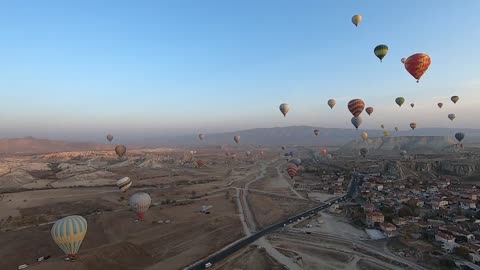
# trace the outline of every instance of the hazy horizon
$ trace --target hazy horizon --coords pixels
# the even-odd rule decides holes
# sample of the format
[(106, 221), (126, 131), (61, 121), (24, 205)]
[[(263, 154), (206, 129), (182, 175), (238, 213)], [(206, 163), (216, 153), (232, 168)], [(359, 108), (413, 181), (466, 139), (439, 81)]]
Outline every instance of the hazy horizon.
[[(380, 124), (408, 131), (410, 122), (416, 122), (418, 128), (480, 128), (475, 116), (480, 112), (477, 102), (480, 85), (480, 56), (472, 47), (480, 42), (480, 30), (476, 25), (480, 2), (473, 0), (462, 3), (412, 0), (388, 3), (377, 1), (365, 3), (351, 1), (335, 2), (305, 1), (300, 3), (291, 1), (243, 1), (238, 3), (219, 1), (141, 1), (136, 4), (114, 0), (98, 2), (29, 1), (0, 4), (0, 32), (5, 42), (0, 43), (0, 94), (0, 138), (33, 136), (41, 138), (94, 141), (108, 133), (121, 136), (138, 138), (205, 133), (230, 132), (246, 129), (305, 125), (329, 128), (352, 128), (347, 103), (350, 99), (361, 98), (374, 109), (372, 116), (362, 113), (363, 123), (360, 129), (379, 129)], [(399, 59), (423, 51), (431, 56), (432, 64), (418, 85), (403, 66)], [(377, 44), (388, 44), (389, 52), (381, 64), (372, 52)], [(284, 118), (277, 107), (284, 102), (291, 104), (290, 113)], [(357, 28), (350, 22), (354, 13), (363, 15), (363, 22)], [(405, 104), (400, 108), (393, 102), (398, 95), (406, 98)], [(332, 111), (326, 103), (331, 97), (338, 101)], [(449, 100), (453, 94), (461, 97), (456, 105)], [(457, 118), (452, 123), (446, 116), (454, 112)], [(437, 101), (446, 104), (438, 110)], [(408, 105), (412, 102), (416, 103), (413, 109)]]

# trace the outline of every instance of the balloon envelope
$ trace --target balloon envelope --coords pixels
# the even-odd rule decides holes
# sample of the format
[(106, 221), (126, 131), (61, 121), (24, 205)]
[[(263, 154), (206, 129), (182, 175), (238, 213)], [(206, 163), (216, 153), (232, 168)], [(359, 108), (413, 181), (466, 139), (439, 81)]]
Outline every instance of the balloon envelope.
[(123, 156), (126, 152), (126, 147), (123, 145), (118, 145), (115, 147), (115, 151), (116, 153), (119, 157), (123, 157)]
[(205, 138), (205, 134), (201, 133), (198, 135), (198, 136), (200, 140), (204, 140)]
[(413, 109), (415, 105), (416, 104), (412, 103), (410, 105)]
[(443, 103), (439, 102), (438, 104), (437, 102), (437, 106), (440, 108), (444, 107), (443, 106)]
[(460, 142), (464, 139), (465, 135), (464, 133), (459, 133), (461, 132), (457, 133), (456, 132), (455, 137), (458, 141), (459, 142)]
[(290, 105), (285, 103), (284, 103), (280, 105), (279, 108), (281, 112), (284, 116), (285, 118), (290, 109)]
[(336, 100), (334, 99), (329, 99), (327, 103), (330, 108), (333, 109), (333, 108), (336, 104)]
[(111, 142), (112, 141), (114, 137), (112, 135), (108, 134), (106, 137), (109, 142)]
[(361, 125), (362, 121), (362, 119), (359, 115), (358, 117), (353, 117), (351, 118), (351, 122), (354, 126), (357, 130), (360, 125)]
[(374, 54), (382, 61), (385, 56), (387, 55), (388, 51), (388, 46), (383, 44), (379, 45), (374, 48)]
[(349, 111), (351, 112), (354, 117), (358, 117), (363, 111), (365, 107), (365, 104), (363, 100), (359, 99), (354, 99), (349, 101), (348, 106)]
[(75, 257), (78, 251), (87, 232), (87, 221), (82, 216), (74, 215), (72, 216), (68, 216), (59, 220), (55, 222), (51, 230), (51, 235), (54, 241), (60, 248), (66, 254), (70, 257)]
[(456, 118), (455, 114), (448, 114), (448, 118), (452, 121)]
[(367, 132), (363, 132), (361, 135), (361, 136), (364, 141), (368, 139), (368, 133)]
[(146, 212), (151, 204), (151, 198), (149, 194), (141, 192), (142, 193), (137, 193), (131, 196), (129, 202), (129, 204), (132, 209), (137, 215), (140, 220), (143, 220), (145, 212)]
[(314, 131), (315, 136), (318, 136), (319, 135), (319, 131), (320, 130), (316, 129)]
[(352, 20), (352, 22), (357, 28), (358, 26), (361, 22), (362, 20), (362, 16), (360, 15), (354, 15), (351, 20)]
[(372, 114), (374, 110), (373, 107), (368, 107), (364, 110), (366, 111), (368, 115), (371, 115)]
[(418, 53), (408, 57), (405, 61), (405, 69), (416, 79), (418, 84), (420, 79), (425, 73), (428, 69), (431, 63), (431, 59), (430, 58), (427, 54), (422, 53)]
[(400, 107), (404, 104), (405, 100), (405, 98), (403, 97), (397, 97), (395, 100), (396, 104), (400, 106)]
[(235, 137), (234, 135), (234, 141), (237, 143), (239, 143), (240, 139), (240, 136), (236, 135)]
[(123, 192), (125, 192), (129, 189), (132, 184), (132, 180), (128, 177), (123, 177), (125, 178), (122, 178), (117, 181), (116, 182), (117, 187)]
[(417, 125), (415, 122), (411, 122), (413, 123), (410, 123), (410, 126), (413, 131), (416, 127)]
[(459, 99), (459, 96), (453, 96), (452, 95), (451, 100), (455, 105)]

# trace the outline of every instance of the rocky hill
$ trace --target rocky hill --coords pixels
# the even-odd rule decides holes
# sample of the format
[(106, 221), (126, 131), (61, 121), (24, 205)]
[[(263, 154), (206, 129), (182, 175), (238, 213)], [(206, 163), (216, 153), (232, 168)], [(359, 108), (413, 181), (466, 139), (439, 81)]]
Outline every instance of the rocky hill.
[(112, 146), (101, 144), (92, 143), (86, 142), (70, 142), (53, 140), (43, 139), (39, 139), (31, 137), (26, 137), (24, 138), (0, 139), (0, 154), (30, 154), (47, 153), (60, 152), (73, 151), (96, 150), (107, 150), (112, 148)]
[(358, 153), (361, 148), (368, 148), (370, 154), (378, 154), (391, 153), (394, 151), (406, 150), (409, 154), (418, 153), (427, 154), (431, 153), (454, 152), (456, 142), (453, 138), (446, 136), (403, 136), (401, 137), (380, 137), (370, 138), (365, 141), (361, 140), (353, 140), (343, 146), (336, 151), (337, 154), (342, 154), (349, 155)]

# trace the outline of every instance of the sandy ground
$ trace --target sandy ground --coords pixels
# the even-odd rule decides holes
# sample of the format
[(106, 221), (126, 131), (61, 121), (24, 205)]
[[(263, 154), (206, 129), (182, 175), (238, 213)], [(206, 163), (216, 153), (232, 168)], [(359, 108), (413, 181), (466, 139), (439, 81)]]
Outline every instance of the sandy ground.
[(268, 255), (265, 249), (252, 246), (250, 246), (234, 255), (223, 263), (212, 269), (225, 270), (268, 270), (275, 270), (286, 269), (274, 259)]
[[(368, 239), (368, 237), (364, 231), (357, 228), (348, 223), (348, 221), (343, 217), (330, 214), (324, 211), (321, 214), (319, 218), (318, 216), (314, 219), (304, 221), (296, 227), (303, 227), (303, 231), (317, 232), (326, 233), (334, 235), (340, 235), (347, 238), (360, 240), (364, 239)], [(309, 222), (312, 226), (311, 228), (305, 228)]]

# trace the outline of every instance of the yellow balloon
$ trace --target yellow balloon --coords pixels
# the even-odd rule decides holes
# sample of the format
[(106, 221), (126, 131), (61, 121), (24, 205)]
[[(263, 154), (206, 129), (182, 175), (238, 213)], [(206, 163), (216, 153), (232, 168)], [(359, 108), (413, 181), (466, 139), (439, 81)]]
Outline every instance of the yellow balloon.
[(360, 15), (354, 15), (352, 18), (352, 22), (357, 28), (358, 26), (361, 22), (362, 20), (362, 16)]
[(361, 136), (364, 141), (368, 139), (368, 133), (364, 132), (361, 134)]

